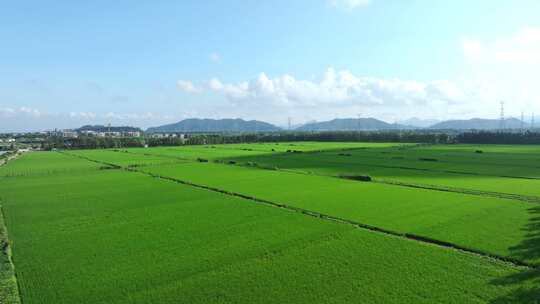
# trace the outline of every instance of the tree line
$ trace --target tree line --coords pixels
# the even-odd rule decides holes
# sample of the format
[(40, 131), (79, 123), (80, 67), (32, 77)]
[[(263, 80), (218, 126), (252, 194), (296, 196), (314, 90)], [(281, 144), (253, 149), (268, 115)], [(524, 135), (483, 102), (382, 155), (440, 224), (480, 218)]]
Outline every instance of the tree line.
[(460, 133), (456, 131), (435, 132), (431, 131), (415, 130), (413, 131), (368, 131), (296, 132), (247, 133), (243, 134), (193, 134), (183, 139), (176, 137), (153, 138), (155, 137), (122, 138), (83, 136), (76, 138), (48, 137), (43, 141), (41, 146), (44, 150), (59, 149), (90, 149), (168, 146), (218, 144), (273, 142), (300, 141), (341, 142), (385, 142), (408, 143), (451, 144), (456, 143), (479, 144), (540, 144), (540, 132), (520, 132), (469, 131)]

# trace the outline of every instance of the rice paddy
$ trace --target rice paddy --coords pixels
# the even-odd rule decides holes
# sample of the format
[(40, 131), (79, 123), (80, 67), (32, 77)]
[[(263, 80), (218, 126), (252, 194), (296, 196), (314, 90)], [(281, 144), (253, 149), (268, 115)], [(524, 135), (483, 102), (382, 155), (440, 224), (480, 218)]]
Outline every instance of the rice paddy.
[[(130, 303), (526, 303), (539, 303), (540, 292), (540, 146), (495, 146), (296, 142), (278, 143), (39, 152), (26, 153), (0, 168), (0, 196), (5, 226), (0, 224), (0, 237), (4, 236), (0, 282), (1, 303)], [(371, 181), (358, 181), (346, 177), (369, 176)]]

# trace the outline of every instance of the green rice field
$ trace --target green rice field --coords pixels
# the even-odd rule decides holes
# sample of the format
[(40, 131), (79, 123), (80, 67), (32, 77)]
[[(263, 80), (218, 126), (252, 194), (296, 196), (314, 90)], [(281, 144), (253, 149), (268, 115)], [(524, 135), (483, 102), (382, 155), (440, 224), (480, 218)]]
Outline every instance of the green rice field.
[(540, 146), (466, 145), (433, 145), (377, 143), (280, 142), (266, 143), (94, 150), (74, 150), (25, 153), (0, 167), (0, 202), (2, 213), (0, 220), (0, 303), (407, 303), (540, 303)]

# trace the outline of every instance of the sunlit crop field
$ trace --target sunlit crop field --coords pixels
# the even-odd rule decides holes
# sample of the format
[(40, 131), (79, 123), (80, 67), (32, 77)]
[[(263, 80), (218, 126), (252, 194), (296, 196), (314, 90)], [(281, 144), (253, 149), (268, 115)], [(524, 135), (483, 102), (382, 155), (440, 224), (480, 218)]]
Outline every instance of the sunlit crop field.
[[(21, 301), (27, 303), (537, 303), (540, 294), (540, 146), (494, 146), (295, 142), (73, 151), (30, 152), (0, 167), (0, 199)], [(7, 271), (0, 272), (0, 293), (11, 282)]]

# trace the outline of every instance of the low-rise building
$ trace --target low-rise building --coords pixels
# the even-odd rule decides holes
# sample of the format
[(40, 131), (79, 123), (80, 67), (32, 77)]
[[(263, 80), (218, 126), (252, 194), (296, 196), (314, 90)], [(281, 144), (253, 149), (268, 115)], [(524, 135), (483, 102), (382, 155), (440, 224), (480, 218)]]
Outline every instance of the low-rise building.
[(67, 138), (76, 138), (78, 137), (78, 133), (74, 131), (63, 131), (62, 133), (62, 137)]
[(123, 135), (125, 137), (139, 137), (141, 136), (141, 132), (137, 131), (126, 131), (128, 132), (123, 132), (122, 136)]

